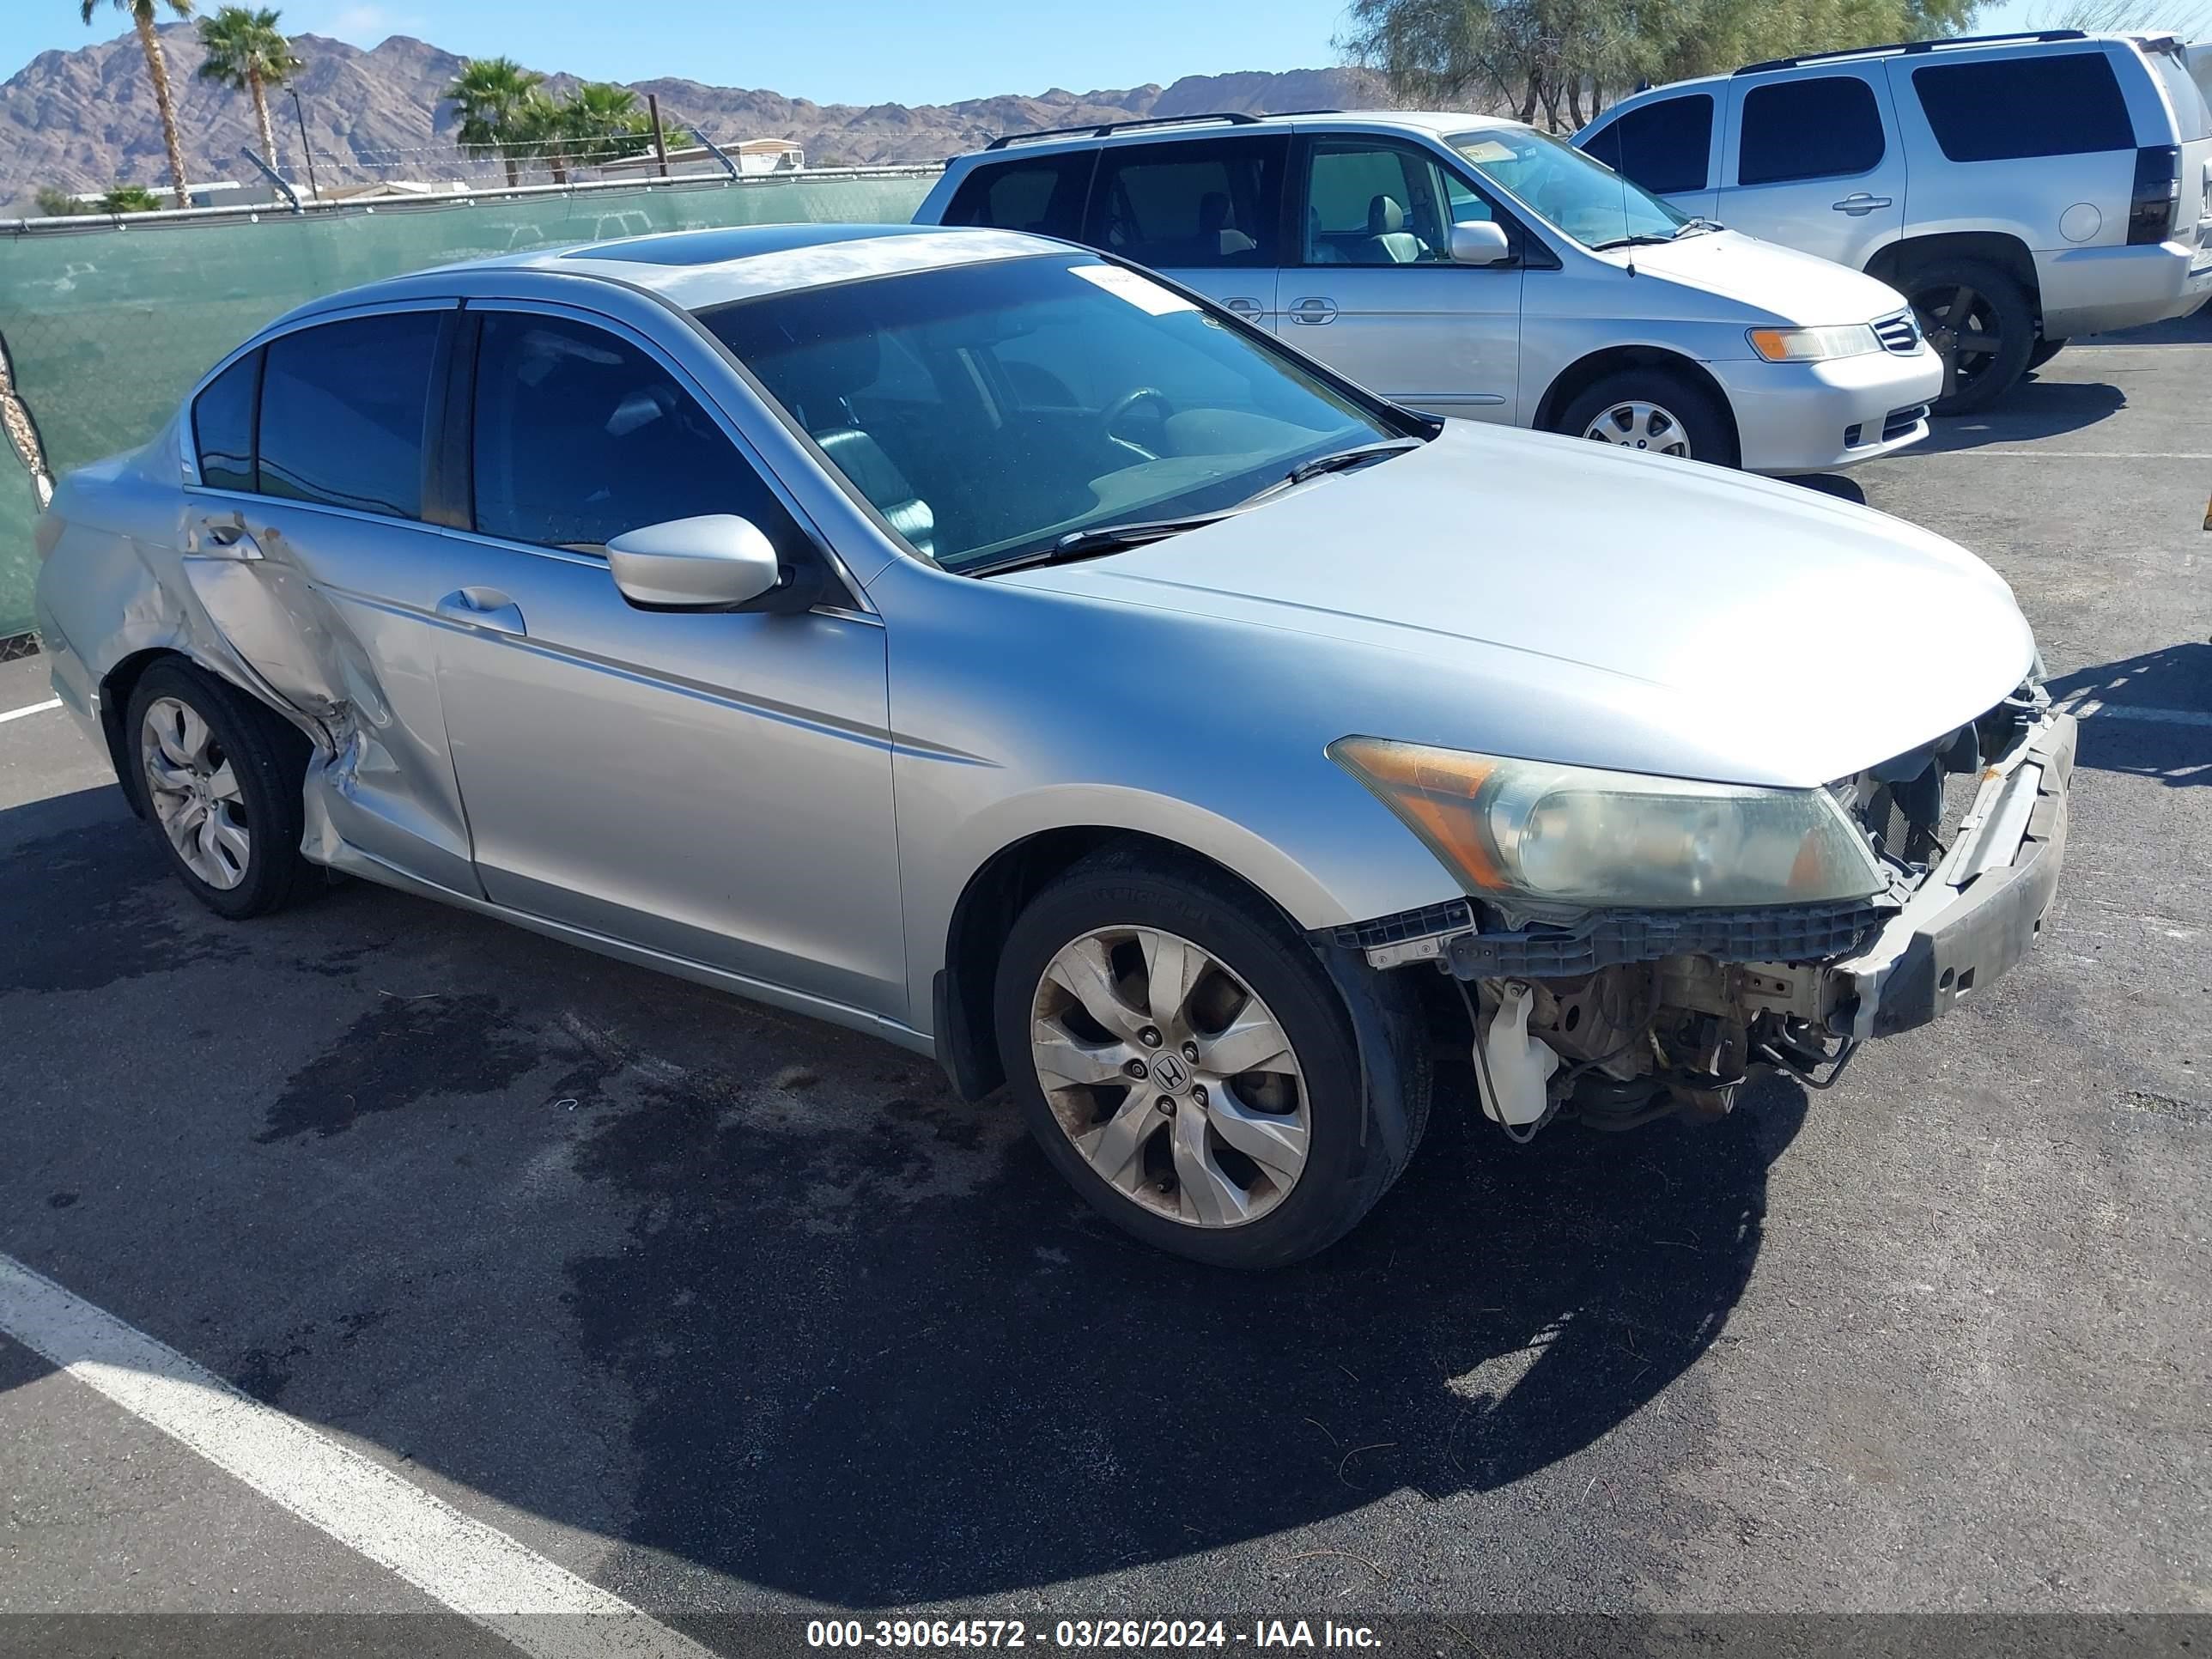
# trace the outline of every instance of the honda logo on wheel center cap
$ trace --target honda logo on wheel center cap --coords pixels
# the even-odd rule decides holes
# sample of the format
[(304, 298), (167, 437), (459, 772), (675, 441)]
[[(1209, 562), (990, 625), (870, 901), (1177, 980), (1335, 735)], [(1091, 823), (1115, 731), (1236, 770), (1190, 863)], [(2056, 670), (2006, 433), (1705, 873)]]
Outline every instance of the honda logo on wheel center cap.
[(1174, 1054), (1162, 1054), (1151, 1062), (1151, 1070), (1153, 1079), (1170, 1092), (1182, 1091), (1190, 1082), (1190, 1074), (1183, 1061)]

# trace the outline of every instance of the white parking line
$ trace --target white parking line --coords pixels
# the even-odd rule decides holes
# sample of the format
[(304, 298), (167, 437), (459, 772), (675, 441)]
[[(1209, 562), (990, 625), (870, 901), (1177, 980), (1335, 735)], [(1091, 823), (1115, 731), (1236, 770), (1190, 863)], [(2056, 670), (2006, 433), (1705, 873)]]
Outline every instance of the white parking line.
[(0, 724), (59, 708), (63, 706), (60, 698), (53, 698), (42, 702), (0, 713)]
[(407, 1481), (381, 1464), (250, 1398), (189, 1359), (4, 1255), (0, 1255), (0, 1330), (281, 1506), (489, 1631), (539, 1659), (706, 1659), (708, 1650), (617, 1598)]
[(1905, 452), (1916, 459), (1935, 459), (1948, 457), (2136, 460), (2176, 460), (2212, 462), (2212, 452), (2124, 452), (2054, 450), (2043, 448), (2012, 449), (1990, 447), (1961, 447), (1950, 449), (1914, 450)]
[(2212, 726), (2212, 713), (2135, 706), (2109, 704), (2094, 698), (2085, 698), (2060, 705), (2078, 716), (2180, 725)]

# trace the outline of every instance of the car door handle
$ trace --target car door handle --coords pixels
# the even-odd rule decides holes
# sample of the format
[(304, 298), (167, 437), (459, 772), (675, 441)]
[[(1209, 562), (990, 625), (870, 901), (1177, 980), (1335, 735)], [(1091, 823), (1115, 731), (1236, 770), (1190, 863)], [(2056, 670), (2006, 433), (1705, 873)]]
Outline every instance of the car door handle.
[(434, 610), (439, 617), (486, 631), (525, 637), (527, 632), (521, 611), (505, 592), (485, 586), (469, 586), (449, 594), (438, 601)]
[(1309, 296), (1294, 301), (1288, 311), (1294, 323), (1310, 325), (1322, 325), (1332, 322), (1338, 314), (1338, 307), (1333, 300), (1321, 296)]
[(191, 550), (202, 556), (255, 562), (265, 557), (258, 544), (248, 530), (240, 513), (228, 516), (203, 518), (192, 539)]
[(1833, 210), (1858, 217), (1877, 210), (1893, 206), (1893, 198), (1887, 197), (1877, 197), (1863, 192), (1858, 192), (1832, 204)]
[(1258, 299), (1249, 296), (1235, 296), (1223, 301), (1225, 308), (1249, 320), (1257, 320), (1265, 315), (1265, 307)]

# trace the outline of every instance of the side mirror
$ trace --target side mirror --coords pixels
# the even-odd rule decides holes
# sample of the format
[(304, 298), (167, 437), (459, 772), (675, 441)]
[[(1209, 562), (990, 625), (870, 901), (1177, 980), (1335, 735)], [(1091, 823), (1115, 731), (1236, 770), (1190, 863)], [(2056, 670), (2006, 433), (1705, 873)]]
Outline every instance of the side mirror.
[(610, 540), (605, 550), (615, 585), (629, 605), (647, 611), (804, 610), (811, 600), (789, 567), (782, 564), (772, 543), (751, 521), (736, 515), (720, 514), (685, 519), (641, 527)]
[(1492, 221), (1454, 223), (1450, 231), (1449, 251), (1453, 263), (1470, 266), (1489, 266), (1505, 261), (1511, 256), (1510, 241), (1503, 228)]

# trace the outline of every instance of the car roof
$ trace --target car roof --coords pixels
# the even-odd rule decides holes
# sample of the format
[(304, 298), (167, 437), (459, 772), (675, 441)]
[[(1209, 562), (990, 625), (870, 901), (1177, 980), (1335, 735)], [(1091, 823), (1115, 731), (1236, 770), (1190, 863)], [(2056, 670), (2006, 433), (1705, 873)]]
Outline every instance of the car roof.
[(650, 291), (688, 309), (871, 277), (955, 267), (1001, 258), (1073, 251), (1066, 244), (1022, 233), (986, 228), (842, 223), (764, 225), (660, 233), (502, 254), (402, 276), (318, 299), (283, 320), (319, 313), (445, 294), (465, 297), (494, 294), (509, 274), (591, 279)]
[(1748, 64), (1734, 70), (1650, 86), (1620, 98), (1583, 127), (1585, 131), (1620, 110), (1662, 97), (1697, 90), (1717, 91), (1738, 77), (1798, 73), (1814, 76), (1831, 69), (1878, 61), (1959, 55), (2007, 55), (2081, 49), (2085, 45), (2119, 44), (2139, 51), (2145, 36), (2070, 29), (2053, 29), (2015, 33), (1942, 38), (1919, 41), (1881, 44)]
[(955, 156), (947, 166), (963, 167), (983, 161), (1085, 150), (1105, 146), (1203, 139), (1261, 131), (1390, 129), (1437, 133), (1522, 127), (1526, 125), (1509, 118), (1462, 111), (1351, 110), (1255, 115), (1243, 112), (1152, 118), (1031, 134), (1009, 133), (990, 148)]

